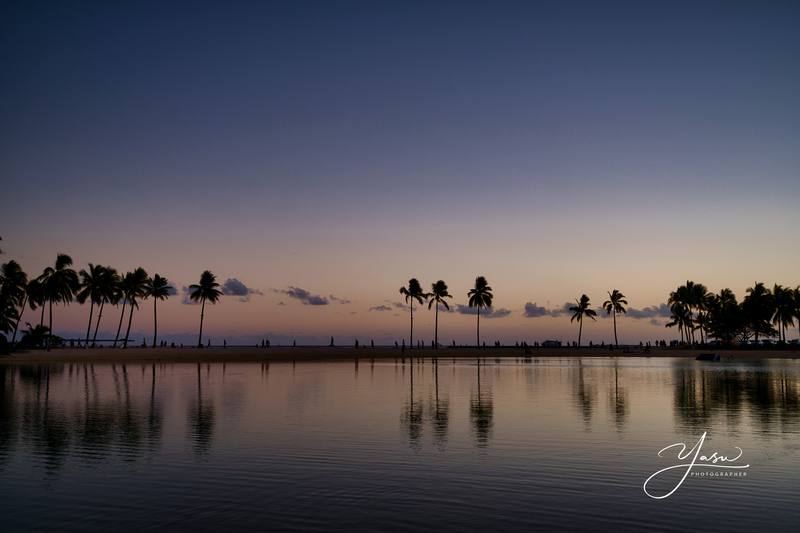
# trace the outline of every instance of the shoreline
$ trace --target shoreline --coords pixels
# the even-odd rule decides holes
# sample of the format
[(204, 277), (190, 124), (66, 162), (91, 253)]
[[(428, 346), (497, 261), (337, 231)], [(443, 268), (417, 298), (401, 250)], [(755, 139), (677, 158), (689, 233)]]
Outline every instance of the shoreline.
[(473, 347), (405, 349), (390, 347), (299, 347), (273, 347), (267, 348), (241, 347), (127, 348), (60, 348), (49, 351), (41, 350), (21, 351), (0, 357), (0, 365), (56, 363), (109, 363), (124, 362), (128, 363), (259, 362), (326, 361), (415, 358), (470, 359), (513, 359), (546, 357), (550, 358), (571, 357), (616, 357), (621, 358), (654, 357), (693, 358), (702, 353), (716, 353), (724, 360), (800, 359), (800, 349), (772, 349), (652, 348), (648, 350), (638, 347), (610, 349), (606, 347), (560, 347), (554, 348), (530, 347), (528, 354), (522, 347), (493, 347), (479, 348)]

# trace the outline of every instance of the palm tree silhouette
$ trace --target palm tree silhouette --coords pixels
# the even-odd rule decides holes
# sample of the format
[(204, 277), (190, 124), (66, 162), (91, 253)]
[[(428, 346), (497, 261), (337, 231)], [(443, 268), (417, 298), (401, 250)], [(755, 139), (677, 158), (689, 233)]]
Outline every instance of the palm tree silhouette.
[(121, 298), (121, 290), (120, 286), (122, 280), (116, 269), (106, 265), (103, 269), (102, 274), (98, 280), (100, 287), (101, 298), (99, 311), (92, 340), (92, 347), (96, 342), (99, 326), (103, 313), (105, 303), (111, 303), (115, 305)]
[(413, 348), (413, 319), (414, 303), (415, 299), (421, 306), (427, 297), (427, 296), (423, 291), (419, 282), (416, 278), (411, 278), (408, 283), (408, 287), (401, 287), (399, 291), (401, 295), (404, 295), (406, 304), (410, 304), (410, 332), (409, 349)]
[(597, 312), (590, 308), (590, 298), (584, 293), (579, 300), (576, 300), (576, 306), (569, 307), (569, 309), (573, 314), (571, 318), (571, 322), (577, 320), (579, 323), (579, 329), (578, 348), (581, 344), (582, 328), (583, 319), (585, 316), (590, 318), (595, 321)]
[(125, 337), (123, 341), (123, 348), (127, 348), (132, 322), (133, 313), (138, 307), (138, 299), (145, 299), (147, 296), (147, 286), (149, 278), (147, 272), (141, 267), (139, 267), (131, 273), (126, 274), (123, 284), (123, 289), (125, 292), (125, 296), (130, 306), (128, 323)]
[(73, 263), (71, 257), (65, 254), (58, 253), (54, 267), (47, 267), (39, 278), (39, 280), (44, 287), (44, 292), (45, 300), (48, 305), (50, 335), (47, 338), (46, 347), (49, 351), (51, 343), (50, 341), (53, 335), (53, 315), (52, 310), (53, 304), (63, 303), (67, 305), (71, 302), (80, 285), (78, 275), (73, 269), (69, 268)]
[(158, 274), (156, 274), (148, 281), (146, 289), (147, 295), (153, 299), (154, 311), (154, 334), (152, 347), (155, 348), (157, 341), (157, 300), (166, 300), (170, 295), (174, 289), (165, 277), (162, 277)]
[(775, 302), (774, 297), (770, 291), (765, 286), (763, 282), (756, 282), (753, 287), (746, 289), (747, 294), (742, 303), (742, 309), (745, 319), (747, 327), (754, 336), (757, 343), (760, 335), (769, 336), (775, 334), (775, 330), (770, 323), (775, 311)]
[(772, 319), (772, 323), (777, 326), (780, 340), (786, 342), (786, 328), (794, 325), (795, 305), (793, 295), (793, 291), (778, 284), (775, 284), (772, 292), (774, 300), (775, 309)]
[(93, 311), (95, 304), (100, 304), (102, 300), (102, 287), (101, 285), (105, 267), (88, 263), (88, 269), (82, 269), (79, 274), (81, 279), (80, 288), (76, 296), (77, 301), (83, 305), (88, 299), (90, 302), (90, 312), (87, 327), (85, 341), (86, 345), (88, 346), (93, 316)]
[(480, 312), (481, 308), (487, 308), (491, 307), (493, 298), (492, 290), (484, 276), (478, 276), (475, 280), (475, 284), (473, 288), (468, 291), (468, 306), (477, 308), (477, 327), (476, 331), (477, 345), (480, 348)]
[(435, 348), (439, 348), (438, 337), (438, 311), (440, 302), (449, 311), (449, 306), (446, 300), (448, 298), (452, 299), (452, 295), (449, 294), (447, 284), (442, 280), (438, 280), (437, 282), (432, 284), (432, 292), (428, 294), (429, 300), (428, 308), (430, 309), (435, 303), (435, 338), (434, 342)]
[(202, 347), (202, 335), (204, 315), (204, 310), (205, 302), (208, 301), (213, 304), (217, 302), (223, 293), (218, 289), (219, 285), (216, 281), (216, 276), (206, 269), (201, 275), (199, 283), (190, 285), (190, 292), (189, 296), (192, 301), (201, 301), (201, 306), (200, 327), (198, 339), (198, 347)]
[(613, 326), (614, 330), (615, 346), (618, 346), (617, 330), (616, 325), (616, 317), (617, 313), (626, 313), (626, 308), (627, 302), (624, 295), (618, 289), (612, 289), (614, 290), (608, 293), (609, 299), (603, 303), (603, 308), (606, 310), (607, 314), (612, 314), (613, 318)]
[(18, 330), (20, 322), (26, 306), (32, 310), (34, 310), (40, 306), (44, 309), (44, 292), (42, 284), (36, 279), (28, 281), (25, 287), (25, 296), (21, 305), (17, 320), (14, 327), (12, 339), (12, 344), (14, 344)]
[(686, 331), (686, 340), (689, 340), (687, 329), (691, 327), (692, 321), (688, 307), (679, 301), (673, 301), (670, 306), (670, 320), (664, 327), (672, 327), (677, 326), (679, 329), (681, 337), (681, 342), (684, 342), (685, 333)]
[[(27, 275), (16, 261), (12, 260), (0, 266), (0, 302), (2, 302), (4, 318), (8, 321), (9, 328), (4, 332), (9, 332), (13, 330), (13, 336), (11, 342), (13, 344), (15, 340), (18, 324), (25, 307), (27, 298), (27, 290), (28, 280)], [(20, 307), (19, 312), (15, 307)]]

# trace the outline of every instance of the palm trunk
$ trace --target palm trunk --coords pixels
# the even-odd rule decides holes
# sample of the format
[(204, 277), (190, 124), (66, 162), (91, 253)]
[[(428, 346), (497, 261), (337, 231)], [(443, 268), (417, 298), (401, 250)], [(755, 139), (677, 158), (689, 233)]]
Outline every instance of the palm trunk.
[(93, 308), (94, 304), (93, 300), (90, 299), (90, 313), (88, 322), (87, 327), (87, 329), (85, 341), (86, 345), (88, 346), (89, 337), (91, 329), (91, 324), (93, 316)]
[(152, 347), (154, 348), (156, 347), (157, 335), (157, 298), (153, 297), (154, 305), (154, 330), (153, 343)]
[(124, 298), (123, 301), (122, 311), (120, 317), (118, 328), (113, 345), (113, 347), (116, 347), (117, 343), (121, 330), (122, 323), (124, 318), (125, 307), (127, 302), (127, 298)]
[(582, 346), (581, 345), (582, 329), (582, 318), (583, 317), (579, 318), (579, 330), (578, 347)]
[(135, 306), (134, 303), (135, 303), (132, 299), (132, 302), (130, 306), (128, 326), (127, 325), (126, 335), (123, 344), (123, 348), (127, 348), (132, 321), (132, 317), (135, 310)]
[(477, 328), (476, 335), (477, 343), (477, 347), (480, 348), (480, 306), (478, 306), (477, 309)]
[(19, 315), (15, 324), (12, 336), (11, 345), (13, 346), (15, 342), (16, 335), (18, 330), (18, 327), (25, 309), (28, 299), (28, 295), (26, 294), (23, 300), (22, 306), (21, 306)]
[(95, 345), (96, 339), (98, 333), (99, 325), (102, 315), (104, 307), (105, 300), (102, 300), (101, 303), (96, 323), (95, 331), (94, 332), (92, 341), (92, 345)]
[(41, 310), (40, 323), (40, 327), (43, 327), (44, 321), (44, 317), (46, 306), (46, 302), (43, 301), (42, 303)]
[(410, 336), (409, 349), (413, 349), (413, 309), (414, 311), (413, 304), (413, 300), (411, 301), (410, 310)]
[(52, 318), (52, 300), (49, 300), (49, 334), (47, 338), (46, 347), (48, 352), (50, 349), (51, 341), (52, 335), (53, 337)]
[(435, 315), (435, 341), (434, 345), (435, 349), (438, 349), (438, 302), (436, 302)]
[(618, 347), (618, 341), (616, 323), (616, 310), (614, 310), (612, 315), (613, 319), (614, 334), (615, 340), (615, 346)]
[(201, 308), (200, 327), (198, 341), (198, 347), (202, 347), (202, 333), (203, 327), (204, 313), (205, 297), (202, 298)]

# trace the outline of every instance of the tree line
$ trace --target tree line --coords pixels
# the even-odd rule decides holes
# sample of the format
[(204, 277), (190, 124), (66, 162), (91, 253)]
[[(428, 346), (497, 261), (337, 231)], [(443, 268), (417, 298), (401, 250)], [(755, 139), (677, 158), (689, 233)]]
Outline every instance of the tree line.
[[(134, 314), (144, 300), (150, 299), (153, 303), (153, 335), (152, 346), (156, 348), (158, 341), (157, 303), (177, 293), (167, 278), (156, 273), (151, 277), (141, 266), (122, 275), (113, 267), (89, 263), (87, 268), (75, 271), (71, 257), (65, 254), (58, 254), (54, 264), (45, 268), (39, 276), (30, 279), (16, 261), (11, 260), (0, 267), (0, 332), (4, 341), (10, 333), (12, 346), (16, 343), (20, 323), (26, 310), (39, 311), (38, 325), (33, 325), (28, 321), (28, 328), (21, 344), (48, 348), (60, 341), (53, 333), (53, 307), (60, 305), (68, 305), (75, 300), (81, 304), (89, 303), (89, 314), (84, 342), (86, 346), (95, 345), (106, 304), (121, 308), (113, 345), (127, 348)], [(214, 274), (206, 270), (201, 274), (199, 282), (189, 287), (189, 299), (201, 304), (198, 346), (202, 346), (202, 333), (206, 302), (216, 303), (222, 294)], [(127, 326), (123, 337), (122, 330), (127, 310)], [(45, 312), (47, 312), (47, 324), (45, 327)], [(93, 318), (96, 307), (97, 317)]]
[[(153, 304), (153, 347), (158, 346), (158, 303), (177, 293), (167, 278), (157, 273), (151, 276), (141, 267), (122, 274), (113, 267), (89, 263), (87, 268), (75, 271), (70, 255), (58, 254), (53, 265), (45, 268), (40, 275), (30, 278), (14, 260), (3, 263), (0, 270), (0, 340), (16, 343), (19, 327), (26, 310), (39, 312), (38, 325), (28, 324), (21, 344), (49, 348), (60, 340), (52, 334), (54, 306), (67, 305), (74, 301), (90, 304), (84, 344), (94, 346), (107, 304), (120, 309), (113, 345), (127, 348), (134, 314), (142, 302), (149, 299)], [(786, 342), (787, 330), (800, 320), (800, 286), (791, 288), (776, 284), (770, 289), (762, 282), (754, 282), (740, 303), (731, 289), (725, 288), (716, 293), (710, 292), (704, 284), (688, 281), (669, 294), (667, 302), (670, 314), (666, 327), (679, 329), (681, 344), (706, 344), (712, 338), (727, 345), (777, 337), (779, 342)], [(414, 306), (428, 303), (428, 309), (434, 309), (434, 346), (438, 347), (439, 308), (451, 309), (447, 301), (453, 299), (444, 280), (433, 282), (429, 293), (424, 290), (418, 279), (412, 278), (399, 291), (404, 297), (410, 313), (410, 349), (414, 343)], [(614, 344), (618, 346), (617, 317), (627, 313), (627, 299), (620, 290), (612, 289), (599, 309), (593, 309), (589, 296), (582, 294), (569, 309), (571, 322), (577, 322), (579, 347), (585, 319), (596, 320), (598, 310), (612, 317)], [(216, 304), (222, 294), (215, 275), (207, 270), (202, 272), (199, 281), (189, 287), (188, 298), (200, 304), (198, 346), (202, 346), (202, 336), (206, 303)], [(481, 346), (480, 321), (482, 310), (491, 308), (495, 294), (484, 276), (476, 276), (473, 286), (467, 293), (469, 307), (476, 310), (476, 346)]]

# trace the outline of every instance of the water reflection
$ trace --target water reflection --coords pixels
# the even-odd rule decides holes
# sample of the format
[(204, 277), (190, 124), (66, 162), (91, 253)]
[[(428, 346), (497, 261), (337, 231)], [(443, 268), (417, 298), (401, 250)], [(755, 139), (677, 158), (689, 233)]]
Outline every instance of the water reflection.
[(193, 450), (195, 454), (200, 456), (208, 454), (211, 448), (213, 433), (214, 435), (215, 417), (215, 412), (213, 404), (209, 399), (204, 397), (202, 389), (201, 370), (201, 366), (198, 362), (197, 367), (197, 394), (194, 400), (190, 405), (188, 414), (190, 431), (190, 435), (193, 441)]
[(617, 431), (622, 431), (625, 425), (626, 419), (628, 412), (628, 400), (626, 390), (620, 385), (620, 375), (619, 362), (615, 360), (613, 370), (614, 374), (612, 386), (609, 389), (609, 399), (610, 409), (614, 422), (615, 427)]
[(477, 384), (477, 391), (470, 395), (470, 403), (469, 410), (472, 427), (475, 440), (478, 447), (487, 447), (492, 433), (494, 409), (492, 393), (486, 386), (481, 387), (481, 361), (479, 357), (476, 362)]
[(439, 365), (438, 358), (433, 359), (434, 393), (433, 400), (430, 405), (431, 419), (433, 427), (434, 444), (441, 450), (445, 449), (447, 441), (450, 414), (449, 409), (449, 399), (440, 397), (439, 382)]
[(731, 429), (737, 429), (742, 423), (742, 415), (748, 416), (750, 423), (764, 433), (774, 432), (797, 431), (800, 415), (800, 397), (797, 374), (788, 372), (785, 368), (775, 371), (770, 361), (759, 361), (742, 368), (721, 365), (713, 366), (699, 363), (691, 365), (679, 362), (673, 364), (674, 395), (673, 400), (676, 425), (683, 428), (708, 428), (723, 418)]

